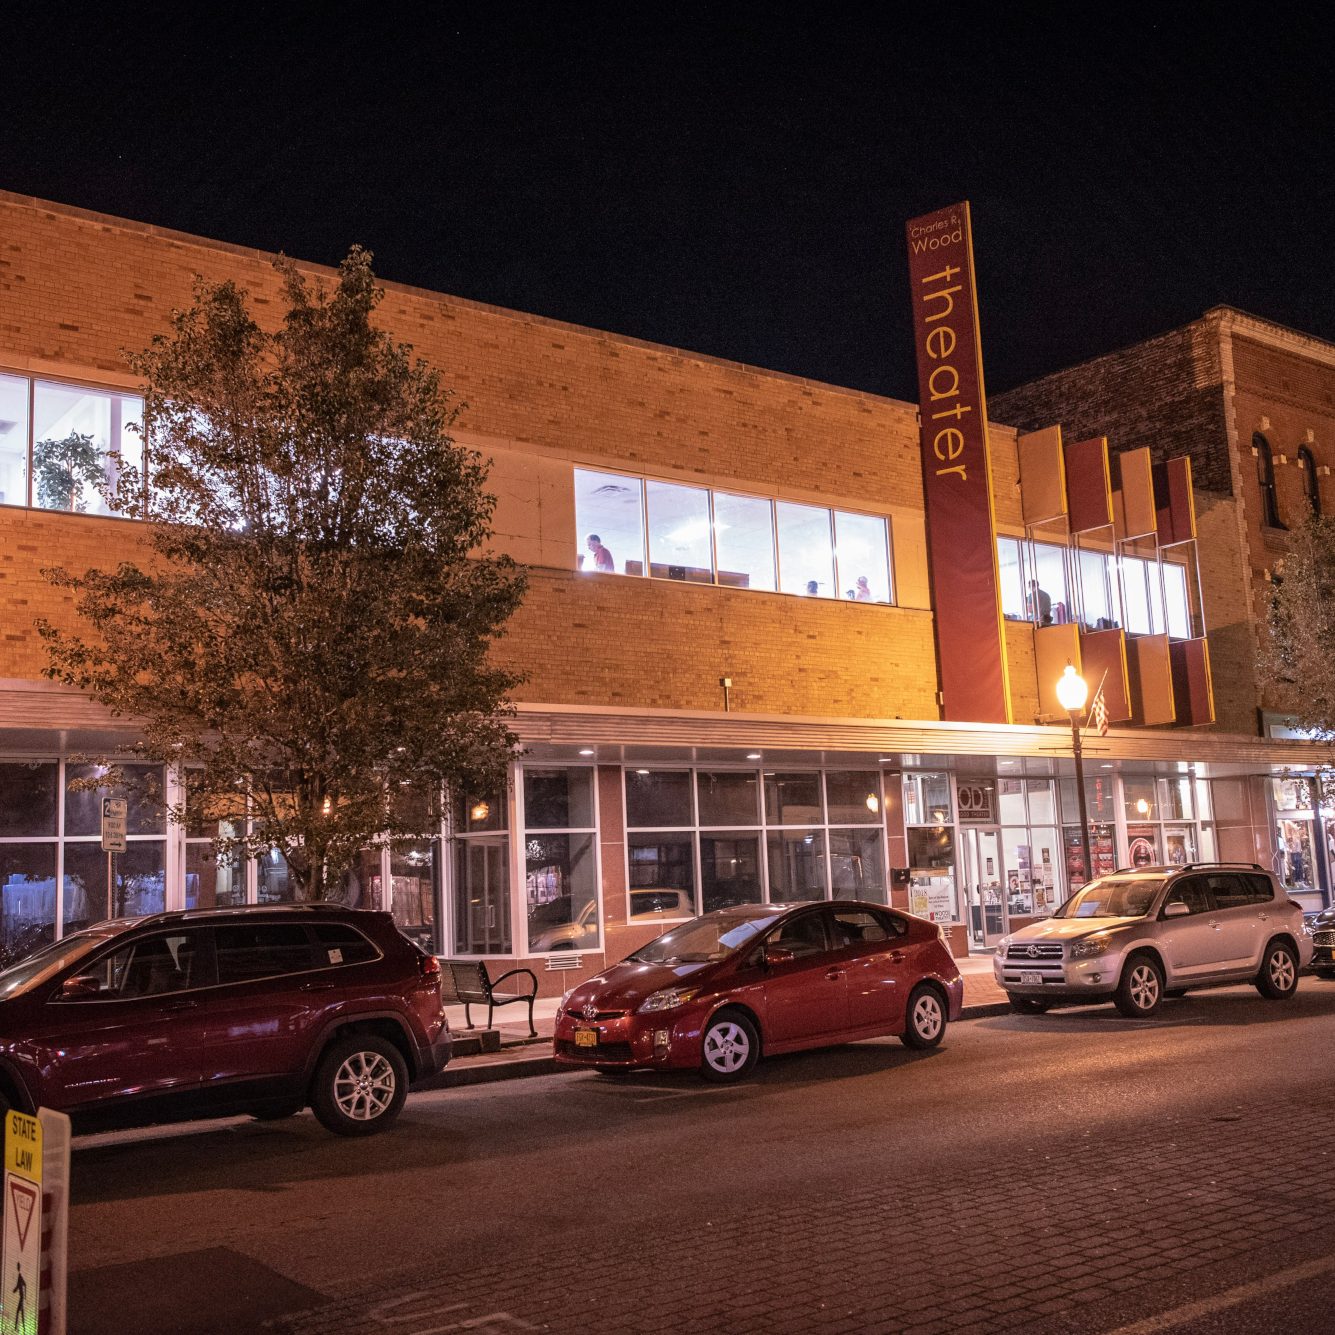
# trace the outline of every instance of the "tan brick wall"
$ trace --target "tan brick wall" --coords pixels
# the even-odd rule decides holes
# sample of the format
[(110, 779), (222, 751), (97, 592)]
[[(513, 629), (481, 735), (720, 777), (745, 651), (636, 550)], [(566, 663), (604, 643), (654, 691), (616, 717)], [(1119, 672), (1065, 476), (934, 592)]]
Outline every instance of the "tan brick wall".
[[(493, 457), (497, 545), (535, 567), (531, 594), (498, 652), (530, 674), (521, 700), (718, 708), (720, 675), (733, 677), (735, 709), (873, 717), (938, 717), (930, 615), (928, 594), (916, 412), (914, 406), (410, 288), (390, 284), (378, 318), (434, 367), (463, 402), (459, 438)], [(899, 609), (855, 607), (758, 593), (576, 576), (570, 466), (579, 462), (881, 513), (890, 517)], [(190, 298), (194, 279), (234, 279), (250, 292), (261, 321), (276, 319), (281, 293), (268, 256), (239, 248), (0, 193), (0, 368), (129, 385), (121, 350), (143, 347)], [(30, 627), (34, 614), (68, 615), (38, 572), (56, 556), (73, 567), (114, 559), (137, 542), (125, 524), (80, 518), (0, 512), (0, 607), (6, 615), (0, 677), (36, 677), (45, 660)], [(993, 430), (994, 486), (999, 523), (1018, 523), (1014, 431)], [(1032, 695), (1032, 683), (1019, 676), (1017, 700)]]

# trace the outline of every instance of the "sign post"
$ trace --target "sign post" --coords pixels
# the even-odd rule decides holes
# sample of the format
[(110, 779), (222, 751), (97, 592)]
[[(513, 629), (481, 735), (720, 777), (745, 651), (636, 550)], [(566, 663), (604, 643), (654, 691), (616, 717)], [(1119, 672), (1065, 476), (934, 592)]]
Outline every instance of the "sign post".
[(3, 1329), (16, 1335), (37, 1335), (41, 1282), (42, 1189), (43, 1183), (42, 1126), (38, 1119), (12, 1110), (7, 1114), (5, 1131), (4, 1220), (2, 1256), (0, 1260), (0, 1294), (3, 1298)]
[(102, 798), (101, 849), (107, 853), (107, 906), (106, 915), (109, 920), (116, 917), (114, 900), (114, 854), (125, 852), (127, 847), (127, 833), (128, 801), (123, 798)]
[(0, 1330), (9, 1335), (66, 1335), (67, 1239), (70, 1163), (70, 1119), (64, 1114), (41, 1108), (35, 1118), (13, 1110), (5, 1117), (3, 1205), (4, 1220), (0, 1258)]

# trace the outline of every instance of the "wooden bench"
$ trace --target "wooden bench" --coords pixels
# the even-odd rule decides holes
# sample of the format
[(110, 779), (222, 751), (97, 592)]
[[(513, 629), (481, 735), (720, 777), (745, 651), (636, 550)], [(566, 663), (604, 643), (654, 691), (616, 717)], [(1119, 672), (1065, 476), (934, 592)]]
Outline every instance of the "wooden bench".
[[(488, 1005), (487, 1029), (492, 1028), (492, 1016), (495, 1008), (517, 1002), (527, 1002), (530, 1036), (537, 1037), (533, 1021), (533, 1007), (537, 992), (537, 978), (530, 969), (514, 969), (492, 981), (484, 961), (441, 959), (442, 971), (442, 999), (447, 1003), (453, 1001), (464, 1005), (467, 1028), (473, 1029), (470, 1008), (472, 1004)], [(528, 991), (500, 992), (495, 989), (509, 978), (525, 975), (530, 985)]]

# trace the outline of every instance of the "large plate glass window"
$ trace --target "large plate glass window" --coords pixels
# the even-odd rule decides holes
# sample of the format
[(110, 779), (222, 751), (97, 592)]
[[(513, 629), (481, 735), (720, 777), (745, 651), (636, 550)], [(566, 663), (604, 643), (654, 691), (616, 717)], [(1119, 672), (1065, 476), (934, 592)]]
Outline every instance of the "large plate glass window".
[(650, 480), (645, 483), (649, 535), (650, 573), (655, 577), (711, 584), (714, 579), (709, 492), (703, 489)]
[(524, 819), (525, 895), (529, 952), (536, 953), (596, 950), (600, 943), (600, 931), (593, 786), (595, 772), (590, 768), (523, 768), (522, 796)]
[(954, 810), (949, 775), (942, 772), (908, 772), (903, 775), (903, 800), (909, 867), (909, 907), (911, 912), (935, 922), (957, 923), (962, 921), (957, 890)]
[(138, 430), (142, 415), (142, 401), (134, 396), (39, 380), (34, 384), (33, 431), (33, 504), (40, 508), (99, 514), (112, 514), (102, 493), (116, 488), (122, 471), (142, 471), (142, 440)]
[(721, 585), (773, 592), (777, 589), (775, 553), (773, 506), (771, 500), (716, 491), (713, 495), (715, 543), (717, 555), (717, 582)]
[(696, 844), (692, 772), (688, 770), (655, 770), (637, 767), (624, 772), (626, 809), (629, 916), (632, 920), (662, 921), (692, 917), (698, 912), (696, 889)]
[(24, 378), (0, 374), (0, 505), (26, 505), (28, 501), (28, 414), (29, 382)]
[(578, 550), (575, 560), (579, 569), (588, 572), (644, 575), (644, 535), (643, 482), (638, 478), (576, 468), (574, 472), (575, 510)]
[(856, 601), (886, 603), (893, 602), (890, 571), (887, 521), (882, 518), (863, 514), (835, 511), (835, 520), (838, 585), (842, 597)]
[(777, 501), (775, 507), (778, 538), (781, 589), (784, 593), (831, 598), (840, 596), (835, 583), (830, 510), (783, 501)]

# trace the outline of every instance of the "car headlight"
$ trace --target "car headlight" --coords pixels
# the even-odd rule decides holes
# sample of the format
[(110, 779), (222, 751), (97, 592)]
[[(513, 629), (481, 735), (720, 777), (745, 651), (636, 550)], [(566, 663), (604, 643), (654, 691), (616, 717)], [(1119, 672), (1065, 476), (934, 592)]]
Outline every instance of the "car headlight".
[(1073, 960), (1078, 959), (1095, 957), (1106, 953), (1113, 945), (1113, 939), (1106, 935), (1097, 935), (1075, 942), (1072, 946), (1070, 956)]
[(998, 956), (1003, 956), (1011, 943), (1012, 938), (1009, 936), (1005, 936), (997, 943), (996, 950)]
[(673, 987), (653, 993), (642, 1002), (638, 1009), (640, 1013), (654, 1012), (672, 1009), (682, 1005), (694, 998), (699, 992), (699, 988)]

